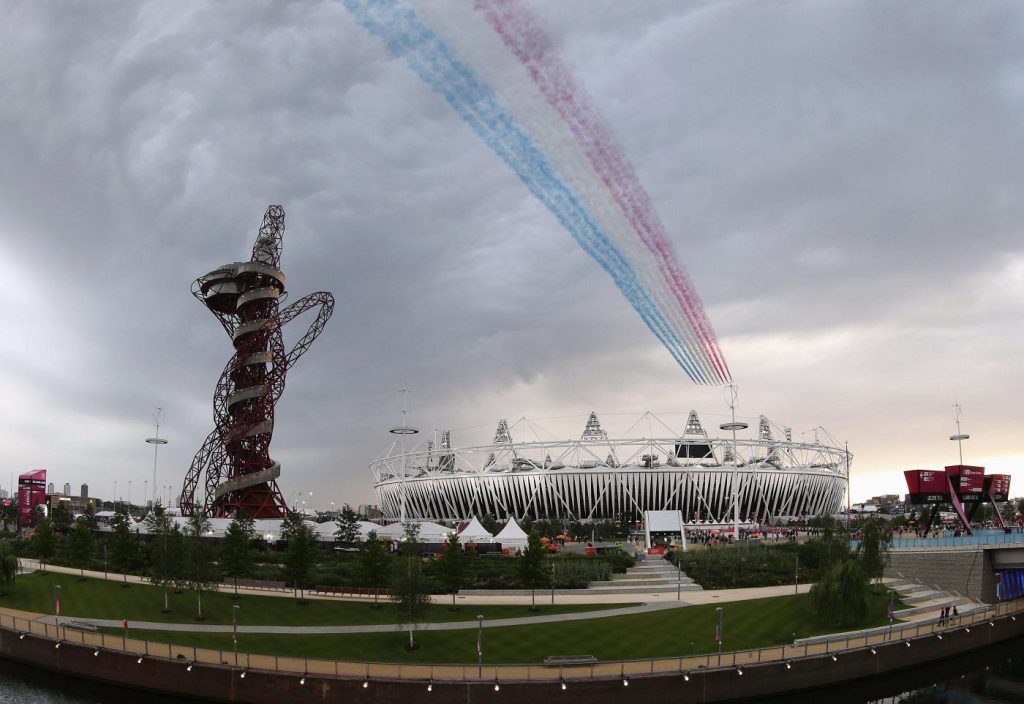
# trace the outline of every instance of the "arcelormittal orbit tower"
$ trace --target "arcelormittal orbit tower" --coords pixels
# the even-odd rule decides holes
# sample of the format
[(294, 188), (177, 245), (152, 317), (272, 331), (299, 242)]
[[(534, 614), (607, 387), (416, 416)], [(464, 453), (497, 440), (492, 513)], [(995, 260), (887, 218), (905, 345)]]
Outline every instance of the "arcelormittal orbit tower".
[[(314, 292), (280, 309), (286, 296), (285, 277), (280, 268), (285, 213), (282, 207), (274, 204), (267, 209), (249, 261), (223, 265), (194, 281), (191, 292), (216, 316), (231, 339), (235, 352), (219, 378), (213, 400), (215, 426), (193, 459), (180, 496), (183, 515), (199, 512), (216, 517), (229, 517), (241, 508), (251, 518), (283, 518), (288, 509), (276, 482), (282, 467), (268, 455), (274, 424), (275, 405), (284, 390), (287, 370), (305, 353), (324, 328), (333, 311), (334, 297), (328, 292)], [(285, 348), (281, 329), (298, 316), (316, 308), (316, 318), (290, 351)], [(205, 494), (197, 498), (196, 491), (202, 474), (205, 474)]]

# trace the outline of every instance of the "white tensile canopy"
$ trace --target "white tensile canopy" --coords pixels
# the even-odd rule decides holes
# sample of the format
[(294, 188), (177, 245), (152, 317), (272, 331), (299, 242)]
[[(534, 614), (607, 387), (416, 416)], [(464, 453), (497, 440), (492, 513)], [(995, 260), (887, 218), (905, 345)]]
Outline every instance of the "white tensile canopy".
[(419, 524), (420, 528), (419, 534), (421, 542), (428, 543), (437, 543), (444, 542), (447, 538), (455, 530), (433, 522), (424, 522)]
[(494, 537), (493, 542), (500, 543), (503, 548), (516, 549), (523, 549), (527, 546), (528, 536), (517, 523), (514, 518), (510, 518), (506, 524), (498, 534)]
[(457, 535), (461, 544), (471, 543), (487, 543), (491, 542), (493, 537), (480, 523), (478, 519), (474, 517), (466, 528)]

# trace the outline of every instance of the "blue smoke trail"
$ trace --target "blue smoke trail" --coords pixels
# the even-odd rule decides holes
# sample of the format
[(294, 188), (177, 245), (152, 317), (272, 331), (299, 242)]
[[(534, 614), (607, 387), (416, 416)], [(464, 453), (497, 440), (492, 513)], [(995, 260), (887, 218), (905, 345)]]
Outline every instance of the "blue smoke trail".
[(709, 383), (689, 352), (668, 324), (627, 261), (592, 219), (574, 192), (560, 177), (543, 152), (527, 134), (488, 86), (408, 7), (391, 0), (342, 0), (362, 26), (385, 41), (390, 53), (406, 59), (413, 70), (434, 90), (442, 95), (465, 122), (507, 163), (534, 194), (555, 216), (580, 245), (612, 278), (616, 285), (647, 325), (692, 380), (698, 383)]

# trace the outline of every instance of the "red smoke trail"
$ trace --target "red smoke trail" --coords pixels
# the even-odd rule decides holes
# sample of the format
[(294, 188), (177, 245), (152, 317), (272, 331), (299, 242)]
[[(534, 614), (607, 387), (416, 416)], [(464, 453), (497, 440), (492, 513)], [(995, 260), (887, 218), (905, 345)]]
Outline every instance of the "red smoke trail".
[(523, 63), (541, 91), (570, 127), (590, 161), (648, 249), (654, 254), (660, 271), (704, 348), (705, 358), (710, 359), (721, 381), (727, 381), (732, 377), (719, 348), (715, 334), (704, 311), (702, 302), (687, 274), (679, 265), (662, 223), (628, 160), (607, 127), (588, 103), (583, 93), (576, 85), (567, 66), (550, 49), (550, 44), (535, 18), (519, 0), (476, 0), (475, 8), (481, 11), (505, 44)]

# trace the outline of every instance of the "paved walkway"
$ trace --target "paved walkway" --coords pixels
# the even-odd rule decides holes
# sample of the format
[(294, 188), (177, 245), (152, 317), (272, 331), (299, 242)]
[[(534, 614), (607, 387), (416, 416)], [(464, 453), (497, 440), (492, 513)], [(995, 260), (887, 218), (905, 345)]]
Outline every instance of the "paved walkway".
[[(485, 627), (499, 627), (586, 620), (660, 611), (696, 605), (741, 601), (807, 593), (811, 585), (780, 586), (693, 592), (683, 592), (680, 600), (674, 591), (653, 593), (556, 595), (554, 603), (579, 605), (625, 603), (631, 606), (595, 611), (485, 620)], [(400, 624), (376, 624), (352, 626), (337, 625), (323, 626), (274, 626), (240, 625), (238, 631), (246, 633), (311, 634), (348, 634), (403, 631), (408, 628)], [(231, 625), (131, 621), (129, 625), (134, 630), (223, 633), (232, 631)], [(456, 598), (460, 605), (525, 605), (531, 602), (528, 596), (475, 596)], [(430, 631), (475, 629), (480, 624), (475, 620), (467, 621), (418, 624), (417, 630)], [(122, 620), (67, 617), (60, 620), (121, 629)], [(365, 602), (373, 597), (342, 597), (306, 593), (306, 599)], [(266, 589), (245, 589), (244, 593), (292, 599), (292, 592)], [(85, 577), (121, 582), (125, 575), (85, 570)], [(82, 572), (73, 568), (47, 565), (47, 571), (78, 576)], [(24, 572), (35, 571), (39, 566), (36, 560), (21, 559)], [(150, 584), (145, 578), (128, 574), (126, 581), (135, 584)], [(542, 605), (551, 603), (547, 592), (537, 591), (537, 602)], [(434, 595), (434, 601), (442, 604), (450, 600), (450, 595)], [(53, 615), (42, 615), (36, 620), (53, 625)], [(216, 588), (224, 592), (232, 592), (231, 585), (223, 584)]]

